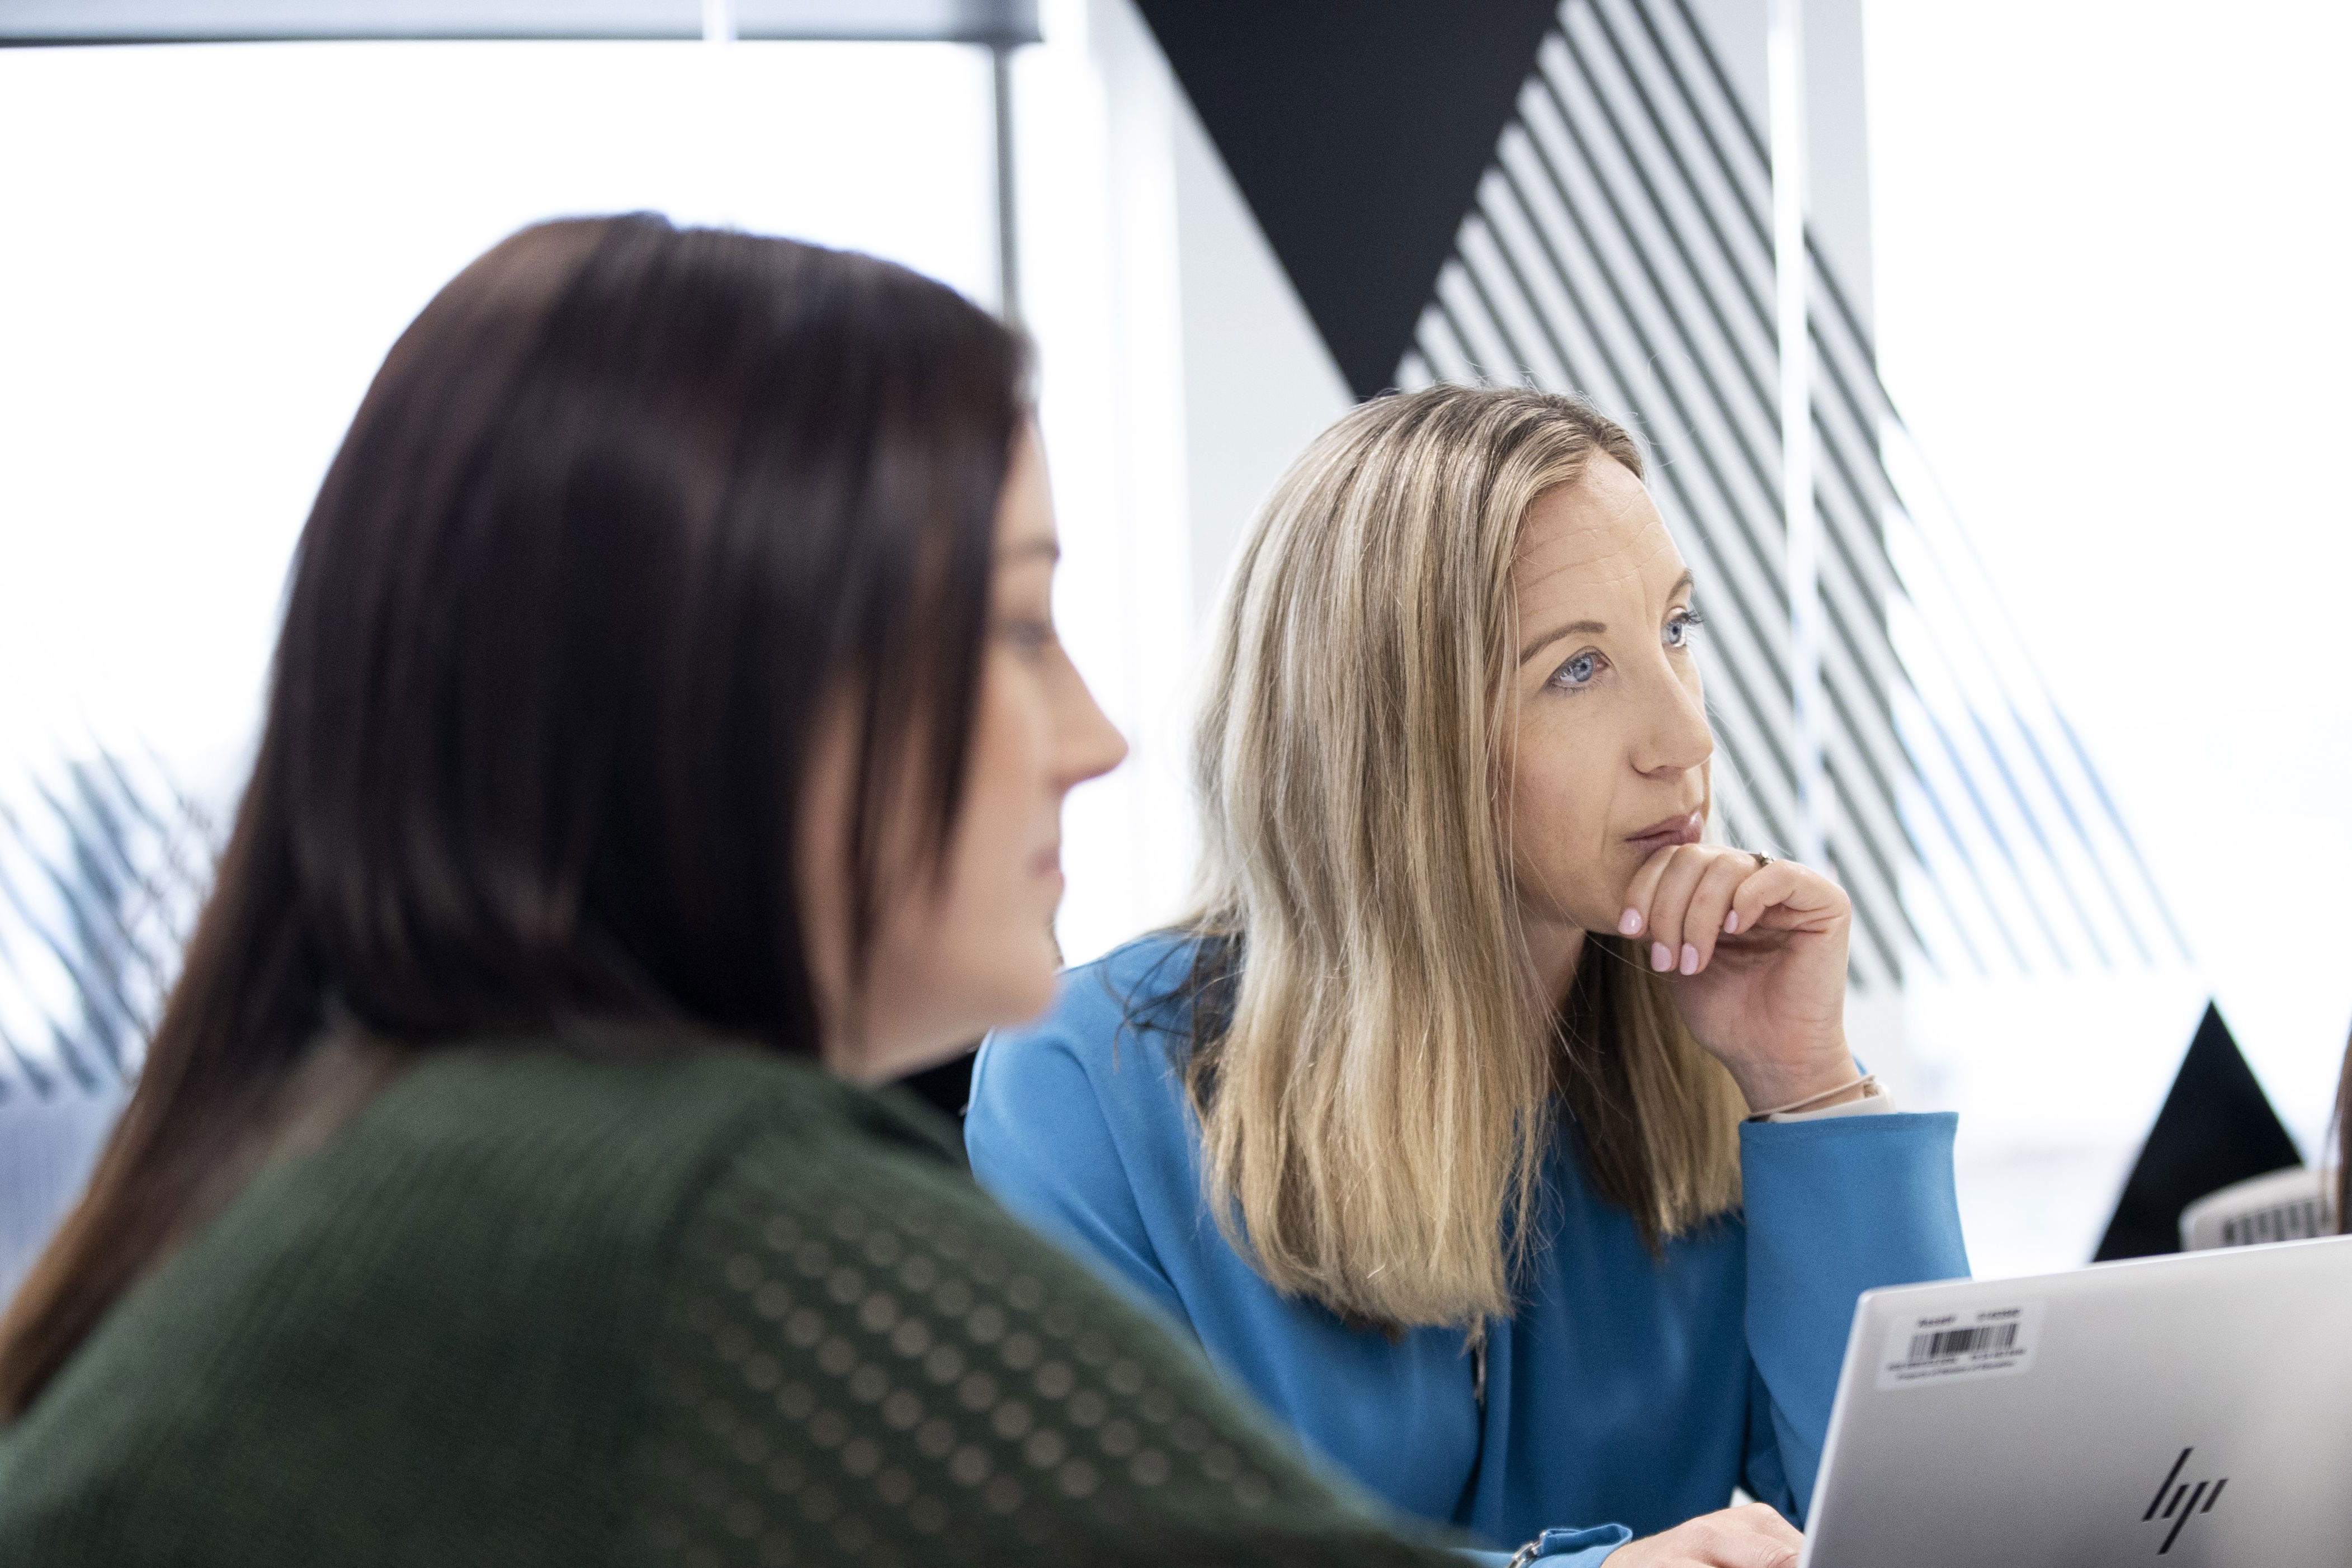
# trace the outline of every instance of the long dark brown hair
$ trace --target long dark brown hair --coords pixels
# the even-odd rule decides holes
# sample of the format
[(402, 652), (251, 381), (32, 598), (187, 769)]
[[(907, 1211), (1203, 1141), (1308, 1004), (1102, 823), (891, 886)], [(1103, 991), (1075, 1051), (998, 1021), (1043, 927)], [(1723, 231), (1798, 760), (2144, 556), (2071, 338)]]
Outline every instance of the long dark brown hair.
[[(507, 239), (446, 285), (392, 348), (325, 479), (296, 552), (258, 755), (224, 859), (134, 1094), (81, 1199), (0, 1323), (0, 1419), (22, 1412), (127, 1287), (226, 1200), (243, 1150), (279, 1114), (298, 1063), (331, 1030), (417, 1052), (471, 1037), (562, 1035), (585, 1019), (626, 1019), (814, 1052), (819, 1022), (796, 898), (795, 803), (819, 729), (849, 721), (857, 772), (846, 842), (853, 965), (862, 961), (890, 875), (936, 868), (960, 800), (983, 637), (995, 505), (1026, 413), (1024, 353), (1008, 330), (942, 286), (870, 258), (635, 216), (547, 223)], [(882, 818), (919, 802), (918, 844), (885, 850)]]

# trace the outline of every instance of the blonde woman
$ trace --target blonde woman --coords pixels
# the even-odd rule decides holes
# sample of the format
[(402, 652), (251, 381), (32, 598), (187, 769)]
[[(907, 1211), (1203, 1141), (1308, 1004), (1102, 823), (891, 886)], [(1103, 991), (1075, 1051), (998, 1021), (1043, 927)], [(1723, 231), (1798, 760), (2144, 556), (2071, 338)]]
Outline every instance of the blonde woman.
[[(1224, 609), (1196, 761), (1205, 841), (1202, 900), (1192, 919), (1066, 975), (1053, 1012), (983, 1047), (966, 1133), (976, 1173), (1005, 1202), (1162, 1311), (1315, 1448), (1404, 1510), (1509, 1543), (1548, 1528), (1561, 1560), (1618, 1568), (1792, 1562), (1855, 1296), (1866, 1288), (1966, 1273), (1951, 1179), (1952, 1117), (1899, 1114), (1849, 1054), (1842, 1022), (1850, 907), (1838, 887), (1801, 866), (1701, 842), (1711, 791), (1692, 579), (1642, 483), (1640, 453), (1622, 430), (1570, 398), (1450, 386), (1367, 404), (1319, 437), (1276, 489), (1243, 552)], [(1727, 1512), (1736, 1485), (1763, 1503)]]

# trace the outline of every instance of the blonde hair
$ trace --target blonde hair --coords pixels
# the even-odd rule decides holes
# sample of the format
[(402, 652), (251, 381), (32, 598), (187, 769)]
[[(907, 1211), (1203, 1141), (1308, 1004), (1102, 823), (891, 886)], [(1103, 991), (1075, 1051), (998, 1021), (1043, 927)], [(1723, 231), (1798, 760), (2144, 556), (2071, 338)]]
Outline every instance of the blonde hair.
[(1643, 470), (1631, 437), (1578, 400), (1529, 391), (1443, 387), (1370, 402), (1323, 434), (1284, 477), (1246, 540), (1225, 600), (1195, 756), (1204, 845), (1201, 901), (1188, 926), (1239, 969), (1194, 988), (1198, 1021), (1187, 1079), (1202, 1129), (1206, 1194), (1223, 1231), (1278, 1290), (1320, 1301), (1350, 1321), (1392, 1329), (1508, 1316), (1543, 1194), (1543, 1167), (1564, 1100), (1596, 1189), (1625, 1208), (1652, 1246), (1738, 1204), (1738, 1089), (1688, 1035), (1664, 985), (1610, 937), (1588, 937), (1568, 1005), (1557, 1016), (1534, 999), (1518, 922), (1497, 762), (1517, 639), (1509, 574), (1522, 520), (1539, 494), (1577, 480), (1596, 454)]

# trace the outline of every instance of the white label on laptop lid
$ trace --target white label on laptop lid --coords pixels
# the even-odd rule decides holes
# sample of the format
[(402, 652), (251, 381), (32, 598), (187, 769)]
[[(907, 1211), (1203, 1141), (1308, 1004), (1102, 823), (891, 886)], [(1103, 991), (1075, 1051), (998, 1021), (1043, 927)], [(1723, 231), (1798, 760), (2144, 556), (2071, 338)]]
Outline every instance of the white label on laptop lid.
[(2039, 1300), (1992, 1307), (1898, 1316), (1891, 1325), (1877, 1369), (1876, 1388), (1890, 1391), (1936, 1385), (1964, 1380), (2025, 1373), (2032, 1366), (2045, 1305)]

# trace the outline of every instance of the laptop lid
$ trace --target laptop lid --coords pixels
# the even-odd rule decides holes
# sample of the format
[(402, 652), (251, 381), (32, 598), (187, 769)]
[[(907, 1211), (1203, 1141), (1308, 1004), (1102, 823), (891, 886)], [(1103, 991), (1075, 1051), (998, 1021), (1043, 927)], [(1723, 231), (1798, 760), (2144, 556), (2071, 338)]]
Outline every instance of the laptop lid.
[(2116, 1263), (2039, 1278), (1929, 1285), (1866, 1292), (1857, 1304), (1800, 1568), (2101, 1568), (2126, 1564), (2327, 1566), (2352, 1563), (2352, 1236)]

